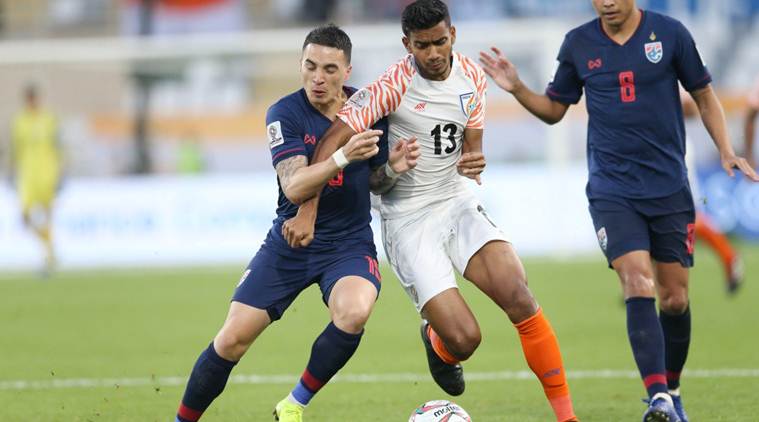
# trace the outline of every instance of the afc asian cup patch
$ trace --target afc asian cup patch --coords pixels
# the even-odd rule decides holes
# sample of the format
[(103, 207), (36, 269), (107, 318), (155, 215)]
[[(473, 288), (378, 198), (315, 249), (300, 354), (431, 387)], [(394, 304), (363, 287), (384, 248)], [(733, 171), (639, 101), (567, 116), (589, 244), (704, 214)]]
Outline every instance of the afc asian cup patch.
[(661, 61), (663, 54), (663, 47), (661, 41), (656, 41), (658, 42), (653, 42), (644, 44), (644, 49), (646, 57), (650, 62), (655, 64)]
[(468, 92), (470, 93), (465, 93), (460, 95), (460, 101), (461, 109), (465, 116), (469, 116), (473, 111), (476, 105), (475, 96), (473, 92)]
[(357, 109), (362, 109), (366, 107), (369, 103), (372, 97), (372, 93), (368, 89), (364, 88), (358, 91), (357, 91), (349, 98), (348, 103), (353, 107)]
[(608, 243), (608, 239), (605, 227), (603, 227), (598, 230), (597, 235), (600, 247), (601, 247), (603, 251), (607, 250)]
[(269, 144), (270, 150), (280, 145), (284, 144), (284, 140), (282, 134), (281, 125), (280, 121), (276, 121), (271, 123), (267, 127), (267, 135), (269, 138)]

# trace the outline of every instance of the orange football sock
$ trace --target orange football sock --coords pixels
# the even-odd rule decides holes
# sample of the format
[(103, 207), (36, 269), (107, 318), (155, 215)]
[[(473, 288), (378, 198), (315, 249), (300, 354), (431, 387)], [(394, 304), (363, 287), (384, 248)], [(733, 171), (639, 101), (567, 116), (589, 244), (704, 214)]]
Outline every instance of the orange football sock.
[(564, 422), (577, 420), (573, 410), (569, 387), (567, 383), (560, 350), (556, 336), (548, 320), (544, 316), (541, 308), (535, 315), (515, 325), (519, 333), (525, 357), (530, 368), (537, 376), (543, 386), (545, 394), (556, 415), (557, 421)]
[(695, 229), (697, 239), (702, 239), (716, 252), (720, 259), (726, 273), (729, 279), (732, 270), (731, 266), (736, 256), (736, 253), (727, 237), (713, 226), (708, 219), (700, 213), (697, 214)]
[(428, 326), (428, 336), (430, 339), (433, 349), (440, 359), (444, 362), (450, 365), (454, 365), (459, 363), (459, 360), (454, 357), (448, 350), (442, 340), (432, 328), (431, 326)]

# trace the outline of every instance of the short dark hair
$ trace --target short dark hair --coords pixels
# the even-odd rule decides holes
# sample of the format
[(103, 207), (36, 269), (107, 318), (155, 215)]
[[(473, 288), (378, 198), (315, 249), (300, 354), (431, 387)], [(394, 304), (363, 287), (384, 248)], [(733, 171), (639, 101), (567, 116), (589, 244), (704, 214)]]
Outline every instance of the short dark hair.
[(314, 29), (306, 36), (302, 49), (304, 51), (308, 44), (314, 44), (328, 47), (332, 47), (343, 51), (348, 63), (351, 61), (351, 56), (352, 44), (348, 35), (340, 28), (333, 24), (327, 24)]
[(431, 28), (443, 21), (450, 27), (451, 21), (447, 5), (443, 2), (439, 0), (417, 0), (406, 7), (403, 11), (401, 20), (403, 33), (407, 36), (412, 32)]

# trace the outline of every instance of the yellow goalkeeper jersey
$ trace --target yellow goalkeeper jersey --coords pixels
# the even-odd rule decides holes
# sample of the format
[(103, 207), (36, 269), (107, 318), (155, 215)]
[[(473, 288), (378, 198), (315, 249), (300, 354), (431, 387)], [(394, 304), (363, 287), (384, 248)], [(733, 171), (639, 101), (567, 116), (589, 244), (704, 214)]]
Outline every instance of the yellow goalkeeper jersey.
[(42, 110), (24, 110), (17, 115), (13, 122), (13, 157), (16, 169), (16, 178), (19, 191), (25, 206), (32, 202), (48, 202), (52, 199), (59, 180), (61, 163), (61, 159), (57, 144), (57, 122), (52, 113)]

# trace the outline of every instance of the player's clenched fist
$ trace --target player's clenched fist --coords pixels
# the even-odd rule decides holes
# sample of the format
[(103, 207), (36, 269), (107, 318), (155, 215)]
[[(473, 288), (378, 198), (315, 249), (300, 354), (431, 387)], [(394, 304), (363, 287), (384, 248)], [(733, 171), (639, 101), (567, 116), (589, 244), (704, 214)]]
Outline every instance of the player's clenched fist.
[(380, 130), (369, 130), (353, 135), (346, 145), (342, 147), (342, 151), (348, 162), (361, 161), (372, 157), (379, 152), (379, 147), (377, 144), (383, 132)]
[(480, 174), (483, 172), (486, 165), (486, 161), (483, 152), (469, 152), (463, 153), (457, 164), (457, 172), (461, 175), (474, 180), (479, 184), (481, 184)]
[(308, 211), (304, 211), (304, 205), (298, 208), (296, 216), (285, 221), (282, 226), (282, 234), (290, 247), (295, 248), (307, 247), (314, 240), (315, 224), (316, 214)]

